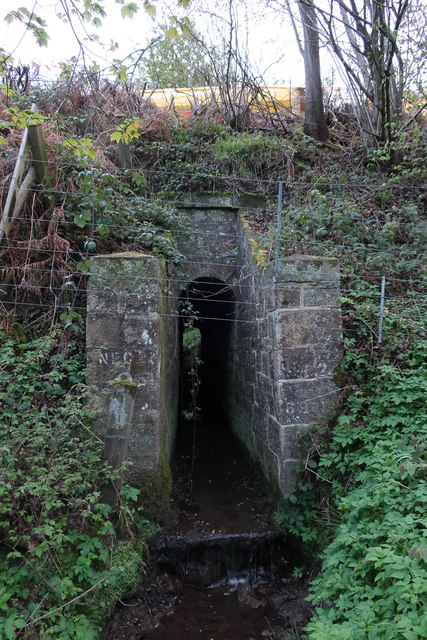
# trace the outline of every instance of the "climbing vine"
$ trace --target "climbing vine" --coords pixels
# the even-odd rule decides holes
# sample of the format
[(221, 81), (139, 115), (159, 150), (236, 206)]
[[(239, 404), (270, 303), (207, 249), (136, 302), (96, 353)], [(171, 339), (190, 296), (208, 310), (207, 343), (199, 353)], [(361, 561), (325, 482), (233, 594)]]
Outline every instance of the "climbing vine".
[(196, 452), (197, 426), (201, 416), (201, 411), (198, 401), (198, 394), (201, 382), (200, 375), (200, 369), (203, 363), (201, 359), (201, 342), (202, 338), (200, 330), (195, 326), (196, 314), (192, 303), (188, 300), (182, 299), (179, 305), (181, 319), (183, 324), (182, 339), (183, 360), (182, 365), (184, 404), (181, 414), (181, 419), (192, 424), (192, 451), (190, 471), (190, 482), (189, 491), (191, 495), (194, 465)]

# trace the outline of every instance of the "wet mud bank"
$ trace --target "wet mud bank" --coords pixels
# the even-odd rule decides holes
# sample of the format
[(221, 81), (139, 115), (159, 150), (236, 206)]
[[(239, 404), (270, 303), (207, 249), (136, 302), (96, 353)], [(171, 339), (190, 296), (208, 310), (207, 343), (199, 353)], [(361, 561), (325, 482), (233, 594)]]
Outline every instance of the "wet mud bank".
[(174, 465), (174, 492), (170, 515), (161, 532), (150, 543), (152, 574), (145, 578), (140, 596), (118, 607), (102, 635), (100, 640), (194, 640), (283, 640), (296, 629), (302, 629), (310, 618), (311, 608), (306, 601), (308, 576), (295, 577), (294, 568), (302, 566), (303, 560), (293, 539), (284, 536), (275, 523), (272, 504), (269, 500), (268, 491), (225, 423), (213, 420), (203, 423), (181, 425)]

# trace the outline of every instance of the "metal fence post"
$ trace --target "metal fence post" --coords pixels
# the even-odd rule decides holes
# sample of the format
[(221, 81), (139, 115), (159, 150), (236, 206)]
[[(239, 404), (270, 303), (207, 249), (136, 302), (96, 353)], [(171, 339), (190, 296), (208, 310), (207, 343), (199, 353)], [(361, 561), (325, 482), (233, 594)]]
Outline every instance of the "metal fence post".
[(275, 274), (277, 275), (279, 267), (279, 248), (280, 242), (281, 222), (282, 200), (283, 181), (279, 181), (278, 202), (277, 223), (276, 244), (275, 267)]
[(385, 276), (382, 276), (381, 287), (380, 313), (379, 326), (378, 340), (378, 344), (381, 344), (382, 340), (382, 331), (383, 319), (384, 309), (385, 287)]

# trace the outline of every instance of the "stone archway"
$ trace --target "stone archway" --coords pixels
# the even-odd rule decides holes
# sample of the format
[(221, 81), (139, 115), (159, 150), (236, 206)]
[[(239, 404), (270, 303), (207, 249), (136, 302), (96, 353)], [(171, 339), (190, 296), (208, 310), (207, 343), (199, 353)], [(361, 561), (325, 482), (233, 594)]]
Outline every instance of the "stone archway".
[[(127, 478), (160, 504), (166, 503), (170, 486), (169, 462), (173, 450), (178, 418), (179, 390), (179, 300), (184, 289), (212, 322), (230, 321), (226, 382), (227, 410), (232, 429), (259, 464), (267, 478), (282, 491), (292, 491), (303, 454), (299, 433), (301, 428), (327, 420), (334, 406), (338, 391), (334, 380), (335, 370), (341, 358), (342, 332), (340, 307), (339, 266), (335, 259), (296, 255), (281, 259), (277, 274), (269, 263), (260, 269), (252, 255), (252, 243), (235, 207), (209, 204), (201, 209), (189, 204), (184, 216), (189, 228), (188, 237), (181, 246), (185, 261), (168, 272), (166, 262), (156, 256), (130, 253), (96, 257), (88, 290), (87, 345), (89, 384), (93, 385), (95, 402), (99, 410), (97, 432), (105, 441), (110, 460), (119, 468), (125, 458), (132, 464), (126, 470)], [(225, 319), (220, 304), (228, 308), (233, 317)], [(225, 290), (233, 294), (227, 299), (220, 300)], [(197, 234), (198, 240), (191, 242), (191, 234)]]

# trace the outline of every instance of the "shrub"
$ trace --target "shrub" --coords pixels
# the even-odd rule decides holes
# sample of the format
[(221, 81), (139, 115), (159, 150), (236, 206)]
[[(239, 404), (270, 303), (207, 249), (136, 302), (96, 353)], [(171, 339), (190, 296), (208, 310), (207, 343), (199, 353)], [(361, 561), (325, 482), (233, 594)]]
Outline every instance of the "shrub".
[[(111, 606), (116, 585), (127, 568), (114, 551), (115, 529), (110, 507), (100, 501), (101, 486), (113, 478), (113, 472), (102, 459), (102, 445), (91, 429), (92, 414), (86, 406), (85, 369), (76, 344), (61, 342), (60, 327), (44, 337), (23, 342), (0, 333), (0, 406), (3, 416), (0, 426), (0, 560), (0, 636), (11, 640), (19, 630), (23, 638), (76, 638), (90, 640), (97, 636), (100, 610), (105, 612), (105, 603)], [(104, 608), (97, 606), (97, 615), (91, 615), (90, 605), (99, 600), (106, 588), (110, 594), (110, 599), (103, 598)], [(125, 491), (129, 505), (123, 500), (121, 506), (129, 514), (136, 491)]]
[(321, 605), (308, 627), (309, 637), (318, 640), (353, 638), (360, 640), (420, 640), (427, 635), (426, 599), (427, 593), (427, 535), (425, 513), (427, 462), (427, 417), (425, 407), (427, 376), (421, 367), (427, 353), (427, 341), (417, 343), (404, 372), (392, 365), (381, 364), (364, 389), (350, 397), (334, 431), (329, 452), (323, 454), (318, 468), (321, 475), (332, 479), (336, 505), (341, 518), (332, 542), (325, 552), (322, 573), (312, 584), (311, 601)]

